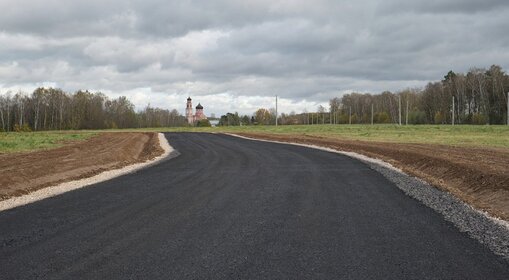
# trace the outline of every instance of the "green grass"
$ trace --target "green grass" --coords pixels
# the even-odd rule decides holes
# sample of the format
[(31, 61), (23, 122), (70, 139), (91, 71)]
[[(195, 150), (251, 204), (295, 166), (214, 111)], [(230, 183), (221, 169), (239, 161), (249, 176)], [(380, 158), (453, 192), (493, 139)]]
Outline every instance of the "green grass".
[(147, 131), (188, 132), (251, 132), (268, 133), (292, 135), (307, 135), (329, 137), (351, 140), (376, 141), (384, 142), (405, 143), (415, 143), (438, 144), (457, 146), (488, 147), (509, 148), (509, 126), (496, 126), (458, 125), (454, 126), (446, 125), (410, 125), (406, 126), (386, 125), (294, 125), (290, 126), (253, 126), (231, 127), (199, 128), (163, 128), (143, 129)]
[(384, 125), (293, 125), (291, 126), (253, 126), (231, 127), (196, 128), (155, 128), (115, 130), (96, 130), (56, 132), (6, 133), (0, 133), (0, 153), (27, 151), (58, 147), (64, 142), (75, 140), (83, 140), (102, 132), (140, 132), (144, 131), (161, 132), (225, 132), (229, 133), (242, 132), (267, 133), (291, 135), (307, 135), (338, 138), (338, 139), (402, 143), (414, 143), (439, 144), (457, 146), (509, 148), (509, 126), (489, 126), (459, 125), (455, 126), (445, 125), (412, 125), (406, 126)]
[(72, 132), (53, 132), (18, 132), (0, 133), (0, 153), (24, 152), (45, 149), (54, 148), (60, 146), (64, 143), (70, 141), (78, 141), (87, 139), (96, 134), (92, 132), (72, 131)]

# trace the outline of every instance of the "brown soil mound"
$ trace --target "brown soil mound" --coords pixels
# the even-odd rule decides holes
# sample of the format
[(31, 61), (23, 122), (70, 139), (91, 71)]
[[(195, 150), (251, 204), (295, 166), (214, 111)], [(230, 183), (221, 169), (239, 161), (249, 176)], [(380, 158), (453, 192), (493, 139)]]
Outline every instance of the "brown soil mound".
[(64, 182), (93, 176), (104, 171), (123, 167), (134, 163), (143, 162), (161, 155), (163, 151), (160, 146), (157, 133), (101, 133), (85, 141), (65, 145), (59, 148), (34, 152), (30, 152), (6, 154), (0, 154), (0, 200), (14, 196), (18, 196), (49, 186)]
[(509, 149), (456, 147), (442, 145), (420, 144), (408, 144), (377, 142), (355, 141), (305, 135), (283, 135), (252, 133), (236, 133), (243, 136), (271, 140), (316, 145), (343, 151), (356, 152), (374, 158), (379, 158), (401, 169), (406, 173), (415, 176), (451, 193), (478, 209), (482, 209), (493, 215), (509, 221)]

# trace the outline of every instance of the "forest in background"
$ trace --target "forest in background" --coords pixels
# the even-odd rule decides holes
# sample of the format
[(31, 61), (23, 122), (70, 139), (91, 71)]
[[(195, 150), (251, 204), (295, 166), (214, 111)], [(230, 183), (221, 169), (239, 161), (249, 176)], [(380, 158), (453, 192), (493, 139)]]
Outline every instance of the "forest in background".
[[(394, 93), (386, 91), (379, 94), (361, 93), (352, 93), (330, 99), (328, 109), (320, 105), (315, 112), (289, 113), (278, 114), (278, 124), (286, 125), (297, 124), (365, 124), (372, 123), (417, 124), (450, 124), (453, 120), (457, 124), (505, 124), (507, 120), (507, 109), (509, 86), (509, 77), (500, 66), (494, 65), (487, 69), (473, 68), (466, 74), (449, 71), (441, 81), (428, 83), (423, 89), (408, 89)], [(134, 105), (125, 97), (111, 99), (99, 92), (79, 91), (75, 93), (67, 93), (60, 89), (48, 88), (37, 88), (31, 95), (21, 92), (0, 94), (0, 131), (62, 130), (162, 127), (187, 126), (186, 118), (177, 111), (148, 106), (137, 112)], [(261, 108), (249, 116), (236, 113), (227, 113), (219, 118), (219, 125), (231, 126), (261, 124), (266, 125), (276, 124), (276, 113), (274, 108)]]
[(80, 90), (73, 94), (67, 93), (60, 89), (48, 88), (38, 88), (30, 95), (19, 92), (13, 95), (9, 94), (0, 95), (0, 131), (13, 131), (65, 130), (94, 129), (127, 128), (186, 126), (188, 121), (176, 110), (170, 110), (152, 107), (149, 105), (142, 110), (137, 112), (134, 105), (124, 96), (112, 99), (101, 93), (93, 93)]
[(316, 112), (297, 114), (281, 114), (277, 121), (281, 124), (304, 124), (327, 123), (351, 124), (385, 123), (404, 124), (451, 124), (454, 120), (454, 124), (506, 124), (508, 116), (507, 110), (508, 106), (509, 77), (500, 66), (494, 65), (488, 69), (472, 68), (467, 74), (450, 71), (444, 76), (443, 80), (429, 83), (422, 89), (408, 89), (394, 93), (387, 91), (380, 94), (360, 93), (347, 94), (330, 100), (328, 110), (320, 105)]

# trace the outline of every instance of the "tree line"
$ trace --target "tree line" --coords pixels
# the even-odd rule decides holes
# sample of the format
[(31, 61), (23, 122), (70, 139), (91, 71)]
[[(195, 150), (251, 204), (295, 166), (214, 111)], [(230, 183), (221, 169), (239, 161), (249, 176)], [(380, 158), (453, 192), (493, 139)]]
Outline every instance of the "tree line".
[(94, 93), (87, 91), (78, 91), (74, 93), (67, 93), (60, 89), (50, 88), (37, 88), (31, 95), (21, 92), (14, 94), (9, 92), (0, 96), (0, 131), (15, 131), (83, 129), (131, 128), (150, 127), (187, 126), (187, 120), (175, 110), (170, 110), (155, 108), (149, 105), (141, 111), (135, 112), (135, 106), (124, 96), (112, 99), (100, 92)]
[[(493, 65), (489, 69), (473, 68), (466, 74), (449, 71), (442, 80), (428, 83), (423, 89), (408, 89), (393, 93), (394, 92), (385, 91), (379, 94), (363, 93), (352, 93), (330, 99), (329, 108), (319, 105), (316, 111), (299, 113), (292, 112), (288, 114), (284, 113), (278, 115), (278, 123), (283, 125), (302, 124), (365, 124), (374, 123), (415, 124), (485, 124), (507, 124), (509, 116), (507, 112), (508, 105), (509, 77), (499, 65)], [(246, 124), (275, 124), (276, 117), (274, 109), (261, 108), (254, 112), (249, 122), (239, 123)], [(229, 113), (229, 119), (235, 119), (233, 114)], [(229, 121), (229, 125), (238, 123)]]
[[(371, 123), (442, 124), (503, 124), (507, 122), (508, 115), (507, 110), (508, 105), (509, 77), (499, 65), (493, 65), (489, 69), (473, 68), (466, 74), (449, 71), (441, 81), (430, 82), (423, 89), (408, 89), (394, 93), (386, 91), (379, 94), (363, 93), (352, 93), (330, 99), (328, 109), (320, 105), (315, 112), (283, 113), (277, 116), (278, 123), (283, 125), (300, 124), (363, 124)], [(0, 131), (11, 131), (128, 128), (187, 126), (187, 119), (176, 110), (170, 110), (146, 106), (142, 111), (135, 111), (134, 105), (124, 96), (112, 99), (99, 92), (80, 91), (69, 93), (53, 88), (37, 88), (31, 95), (21, 92), (0, 94)], [(224, 126), (253, 125), (271, 125), (276, 123), (275, 109), (260, 108), (251, 115), (240, 115), (236, 113), (228, 113), (220, 117), (219, 124)]]
[(505, 124), (507, 120), (507, 107), (509, 87), (509, 77), (500, 66), (494, 65), (487, 69), (473, 68), (466, 74), (449, 71), (441, 81), (430, 82), (422, 89), (409, 89), (394, 93), (387, 91), (377, 95), (354, 93), (345, 95), (340, 98), (334, 98), (329, 101), (330, 111), (338, 114), (337, 120), (341, 123), (388, 123), (428, 124), (448, 124), (452, 123), (461, 124)]
[(500, 66), (494, 65), (488, 69), (472, 68), (467, 74), (450, 71), (444, 76), (443, 80), (429, 83), (422, 89), (409, 89), (394, 93), (386, 91), (376, 95), (365, 93), (353, 93), (344, 95), (340, 98), (334, 98), (329, 101), (329, 109), (332, 119), (327, 120), (337, 123), (396, 123), (421, 124), (448, 124), (452, 123), (461, 124), (507, 124), (507, 115), (509, 84), (509, 77)]

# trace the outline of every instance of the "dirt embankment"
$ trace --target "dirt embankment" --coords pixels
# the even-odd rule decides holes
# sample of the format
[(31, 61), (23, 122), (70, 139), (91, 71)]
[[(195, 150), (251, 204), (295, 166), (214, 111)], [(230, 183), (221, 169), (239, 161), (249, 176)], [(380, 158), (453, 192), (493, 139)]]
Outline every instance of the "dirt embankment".
[(107, 170), (120, 168), (134, 163), (143, 162), (164, 153), (159, 144), (158, 133), (101, 133), (96, 136), (84, 141), (65, 145), (55, 149), (32, 152), (5, 154), (0, 154), (0, 201), (10, 197), (23, 195), (42, 188), (68, 181), (89, 177)]
[(435, 186), (452, 193), (464, 201), (497, 217), (509, 221), (509, 149), (485, 148), (455, 147), (442, 145), (420, 144), (408, 144), (343, 140), (331, 138), (305, 135), (281, 135), (254, 133), (237, 133), (238, 135), (255, 138), (321, 146), (343, 151), (355, 152), (374, 158), (379, 158), (401, 169), (406, 173), (425, 180)]

